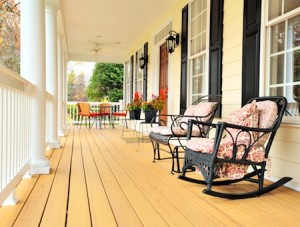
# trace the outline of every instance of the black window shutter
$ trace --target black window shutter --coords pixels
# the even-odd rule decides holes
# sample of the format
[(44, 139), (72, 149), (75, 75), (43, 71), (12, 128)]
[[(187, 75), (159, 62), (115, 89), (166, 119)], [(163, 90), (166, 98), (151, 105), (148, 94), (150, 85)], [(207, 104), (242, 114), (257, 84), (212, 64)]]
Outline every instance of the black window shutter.
[[(147, 98), (147, 85), (148, 69), (148, 64), (149, 63), (145, 64), (143, 71), (143, 100), (145, 100), (146, 102)], [(148, 42), (144, 44), (144, 52), (145, 56), (148, 56)]]
[[(214, 95), (222, 95), (222, 57), (223, 35), (223, 12), (224, 0), (211, 0), (210, 24), (210, 36), (209, 59), (209, 94)], [(218, 110), (217, 116), (221, 117), (221, 109)]]
[(186, 108), (187, 104), (187, 77), (188, 57), (188, 5), (186, 5), (182, 10), (182, 22), (181, 41), (181, 74), (180, 93), (180, 113), (183, 114)]
[(130, 79), (130, 102), (132, 102), (133, 94), (133, 87), (134, 79), (133, 81), (134, 77), (134, 57), (132, 54), (131, 59), (131, 63), (129, 64), (131, 64)]
[(242, 105), (246, 104), (250, 98), (259, 97), (259, 71), (260, 63), (259, 65), (260, 57), (260, 34), (261, 12), (261, 0), (244, 0), (244, 9), (243, 42), (242, 77)]

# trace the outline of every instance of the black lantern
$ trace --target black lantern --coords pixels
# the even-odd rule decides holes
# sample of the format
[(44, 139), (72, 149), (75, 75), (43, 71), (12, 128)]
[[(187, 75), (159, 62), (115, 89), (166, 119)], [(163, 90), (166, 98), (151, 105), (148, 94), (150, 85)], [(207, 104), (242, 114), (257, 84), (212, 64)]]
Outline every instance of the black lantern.
[(144, 69), (145, 66), (148, 62), (148, 56), (143, 53), (143, 55), (142, 53), (140, 59), (139, 57), (140, 68), (143, 69)]
[(169, 36), (166, 40), (167, 47), (167, 51), (171, 54), (173, 51), (174, 53), (175, 48), (178, 46), (179, 42), (179, 34), (172, 30), (169, 32)]

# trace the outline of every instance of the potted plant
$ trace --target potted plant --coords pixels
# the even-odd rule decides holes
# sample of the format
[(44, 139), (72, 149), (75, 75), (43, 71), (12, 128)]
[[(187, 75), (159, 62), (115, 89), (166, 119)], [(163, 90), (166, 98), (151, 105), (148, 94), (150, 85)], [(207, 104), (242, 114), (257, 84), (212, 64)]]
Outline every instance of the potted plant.
[(135, 119), (139, 120), (140, 118), (141, 109), (142, 105), (142, 96), (139, 92), (135, 92), (134, 94), (133, 101), (127, 105), (127, 110), (129, 110), (129, 113), (130, 119)]
[[(152, 99), (148, 101), (143, 102), (142, 105), (142, 109), (145, 113), (145, 121), (148, 123), (150, 123), (153, 117), (154, 118), (156, 116), (157, 112), (162, 110), (164, 105), (166, 102), (168, 90), (166, 89), (161, 89), (158, 96), (156, 95), (152, 95)], [(155, 118), (154, 121), (155, 123)]]

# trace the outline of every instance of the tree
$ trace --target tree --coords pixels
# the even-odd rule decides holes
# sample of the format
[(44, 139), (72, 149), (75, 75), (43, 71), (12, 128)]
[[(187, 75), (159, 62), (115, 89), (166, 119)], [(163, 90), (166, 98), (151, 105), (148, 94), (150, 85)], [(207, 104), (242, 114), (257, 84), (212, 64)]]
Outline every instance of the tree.
[(11, 70), (17, 72), (15, 73), (20, 73), (20, 13), (19, 6), (20, 2), (13, 0), (0, 0), (0, 16), (1, 14), (0, 21), (0, 64), (3, 65)]
[(85, 76), (83, 72), (82, 72), (78, 75), (77, 76), (73, 70), (68, 74), (68, 101), (87, 101), (86, 89)]
[(106, 98), (113, 102), (119, 101), (123, 96), (123, 66), (124, 65), (120, 64), (97, 63), (94, 70), (89, 82), (87, 89), (87, 95), (90, 101), (102, 101)]

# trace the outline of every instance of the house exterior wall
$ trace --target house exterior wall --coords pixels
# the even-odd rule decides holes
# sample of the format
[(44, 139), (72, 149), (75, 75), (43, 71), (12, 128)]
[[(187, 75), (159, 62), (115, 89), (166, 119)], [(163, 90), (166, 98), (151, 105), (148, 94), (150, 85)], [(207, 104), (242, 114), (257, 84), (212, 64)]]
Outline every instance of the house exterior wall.
[(224, 0), (223, 38), (223, 52), (222, 93), (222, 117), (228, 116), (233, 109), (241, 108), (241, 97), (242, 75), (242, 51), (243, 29), (243, 1), (237, 0)]
[[(242, 87), (242, 73), (243, 27), (243, 1), (237, 0), (224, 0), (224, 17), (223, 21), (224, 25), (223, 36), (223, 51), (222, 86), (222, 118), (224, 121), (232, 111), (241, 107)], [(294, 179), (286, 185), (300, 191), (300, 126), (293, 124), (289, 124), (283, 123), (276, 136), (272, 147), (271, 156), (271, 171), (267, 174), (269, 178), (275, 180), (284, 176), (288, 176)], [(173, 29), (180, 34), (181, 30), (181, 18), (182, 8), (189, 2), (184, 0), (177, 3), (171, 12), (167, 13), (147, 35), (136, 45), (136, 49), (132, 50), (128, 57), (134, 54), (146, 42), (148, 42), (149, 48), (148, 81), (148, 99), (151, 99), (151, 94), (157, 94), (158, 90), (157, 60), (159, 57), (157, 49), (153, 42), (154, 36), (166, 21), (171, 20)], [(180, 44), (169, 57), (169, 113), (179, 113), (180, 87)], [(265, 67), (262, 63), (261, 67)]]

